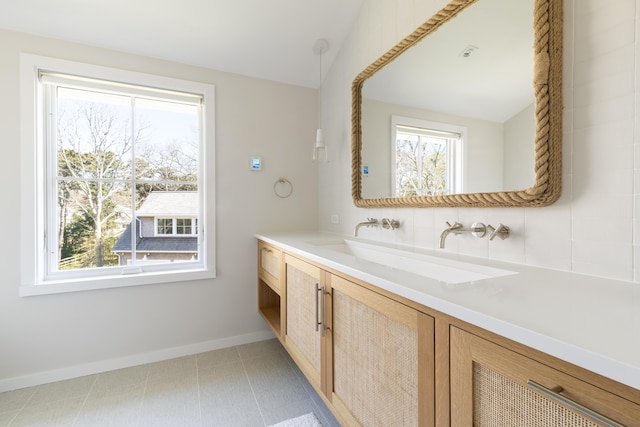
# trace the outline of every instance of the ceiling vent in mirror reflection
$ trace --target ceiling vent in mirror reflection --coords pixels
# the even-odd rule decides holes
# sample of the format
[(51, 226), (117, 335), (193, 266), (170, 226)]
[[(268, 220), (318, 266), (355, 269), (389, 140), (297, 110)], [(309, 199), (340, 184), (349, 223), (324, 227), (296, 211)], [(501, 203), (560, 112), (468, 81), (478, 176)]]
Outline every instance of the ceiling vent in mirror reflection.
[(460, 53), (459, 56), (465, 59), (468, 59), (475, 55), (476, 53), (479, 49), (479, 47), (473, 45), (469, 45), (463, 49)]

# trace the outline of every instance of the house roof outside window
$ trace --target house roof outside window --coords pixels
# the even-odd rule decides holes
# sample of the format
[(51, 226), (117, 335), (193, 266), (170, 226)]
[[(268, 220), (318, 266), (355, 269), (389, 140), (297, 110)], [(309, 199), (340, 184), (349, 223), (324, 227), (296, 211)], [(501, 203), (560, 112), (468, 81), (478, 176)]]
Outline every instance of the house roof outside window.
[(154, 191), (149, 194), (136, 213), (140, 217), (197, 217), (198, 213), (198, 196), (197, 192), (189, 191)]
[[(152, 253), (184, 253), (197, 252), (197, 236), (158, 236), (154, 235), (146, 236), (142, 229), (142, 221), (151, 221), (155, 218), (198, 218), (198, 196), (197, 192), (184, 191), (180, 192), (172, 191), (155, 191), (149, 194), (137, 212), (138, 227), (138, 235), (136, 241), (136, 251)], [(131, 252), (131, 224), (127, 224), (126, 228), (115, 244), (112, 250), (117, 253)]]

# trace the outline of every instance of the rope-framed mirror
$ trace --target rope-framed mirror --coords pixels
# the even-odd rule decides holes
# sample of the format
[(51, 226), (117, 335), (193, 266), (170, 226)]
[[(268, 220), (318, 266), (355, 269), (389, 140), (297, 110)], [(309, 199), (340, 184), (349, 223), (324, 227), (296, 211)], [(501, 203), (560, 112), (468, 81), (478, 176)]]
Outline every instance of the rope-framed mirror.
[[(452, 0), (449, 4), (359, 74), (352, 83), (352, 197), (357, 207), (504, 207), (547, 206), (556, 201), (561, 194), (562, 151), (562, 0), (533, 0), (532, 63), (528, 88), (532, 90), (531, 119), (531, 135), (533, 142), (531, 169), (531, 185), (510, 189), (501, 189), (486, 191), (444, 191), (429, 193), (407, 192), (402, 194), (395, 188), (387, 194), (379, 194), (363, 191), (363, 182), (374, 181), (367, 175), (371, 172), (368, 163), (363, 161), (363, 146), (367, 145), (369, 134), (363, 135), (363, 88), (376, 74), (405, 54), (445, 26), (449, 26), (464, 11), (489, 0)], [(463, 57), (468, 49), (474, 50), (475, 46), (469, 45), (459, 54)], [(383, 138), (395, 145), (392, 135), (386, 134)], [(517, 3), (510, 0), (496, 0), (510, 4)], [(389, 145), (390, 158), (395, 149)], [(484, 54), (482, 45), (478, 51)], [(394, 185), (392, 176), (389, 182)]]

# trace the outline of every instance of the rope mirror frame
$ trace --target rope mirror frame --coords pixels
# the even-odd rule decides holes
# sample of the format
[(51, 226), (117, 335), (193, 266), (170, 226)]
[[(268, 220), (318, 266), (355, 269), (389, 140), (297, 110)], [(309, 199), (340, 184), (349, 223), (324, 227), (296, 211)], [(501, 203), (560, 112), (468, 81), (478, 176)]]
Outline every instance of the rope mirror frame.
[(479, 0), (452, 0), (449, 4), (359, 74), (352, 84), (352, 198), (357, 207), (375, 208), (380, 207), (538, 207), (547, 206), (557, 201), (561, 194), (562, 162), (562, 70), (563, 0), (534, 0), (534, 84), (536, 126), (534, 167), (535, 183), (525, 190), (425, 196), (370, 198), (362, 198), (361, 152), (362, 148), (362, 88), (366, 80), (387, 64), (450, 20), (467, 7)]

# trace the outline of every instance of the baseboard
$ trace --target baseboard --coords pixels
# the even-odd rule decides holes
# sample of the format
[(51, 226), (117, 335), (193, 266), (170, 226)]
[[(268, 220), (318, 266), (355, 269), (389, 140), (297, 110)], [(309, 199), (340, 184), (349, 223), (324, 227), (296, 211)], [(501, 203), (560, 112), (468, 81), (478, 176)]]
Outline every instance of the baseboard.
[(175, 358), (259, 341), (274, 338), (274, 334), (269, 331), (264, 331), (230, 337), (178, 347), (169, 348), (151, 352), (133, 355), (121, 358), (104, 360), (81, 365), (74, 366), (5, 379), (0, 379), (0, 392), (8, 391), (89, 375)]

